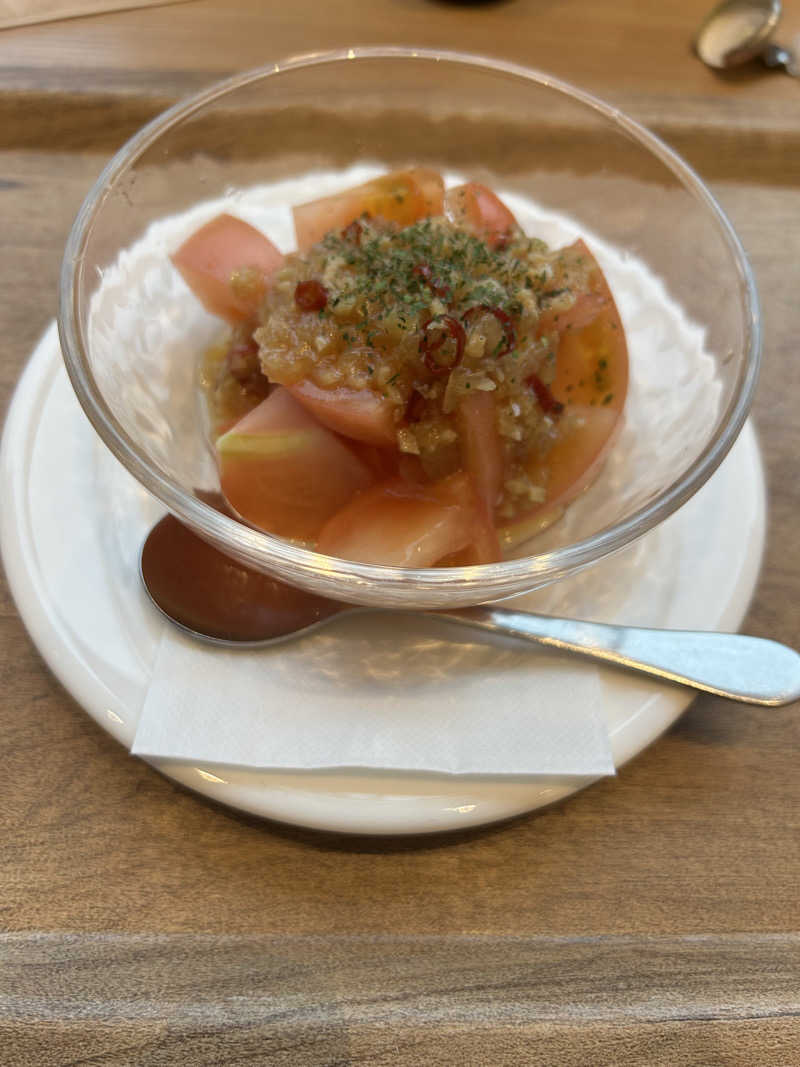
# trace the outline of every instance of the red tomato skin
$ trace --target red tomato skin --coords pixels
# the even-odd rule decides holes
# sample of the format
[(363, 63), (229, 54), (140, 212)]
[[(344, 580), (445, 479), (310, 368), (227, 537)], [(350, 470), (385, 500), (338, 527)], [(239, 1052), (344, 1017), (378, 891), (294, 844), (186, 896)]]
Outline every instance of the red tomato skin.
[(231, 507), (248, 522), (270, 533), (302, 541), (313, 541), (327, 520), (349, 501), (354, 494), (372, 484), (375, 478), (368, 466), (338, 437), (320, 424), (283, 388), (277, 387), (270, 395), (217, 441), (221, 488)]
[(515, 217), (503, 202), (488, 187), (476, 182), (469, 182), (447, 191), (445, 198), (445, 211), (454, 223), (486, 241), (492, 248), (501, 245), (509, 235), (519, 228)]
[(329, 232), (342, 229), (365, 213), (374, 218), (379, 217), (404, 227), (423, 218), (442, 213), (444, 198), (444, 186), (440, 175), (428, 169), (417, 168), (412, 170), (394, 172), (372, 180), (364, 184), (293, 208), (297, 246), (300, 251), (305, 251), (317, 243)]
[[(283, 262), (284, 256), (271, 241), (259, 231), (242, 220), (224, 213), (211, 220), (190, 236), (170, 258), (191, 290), (207, 310), (233, 324), (239, 323), (255, 316), (261, 299), (275, 272)], [(234, 291), (231, 280), (235, 272), (250, 267), (263, 276), (263, 289), (244, 295)]]

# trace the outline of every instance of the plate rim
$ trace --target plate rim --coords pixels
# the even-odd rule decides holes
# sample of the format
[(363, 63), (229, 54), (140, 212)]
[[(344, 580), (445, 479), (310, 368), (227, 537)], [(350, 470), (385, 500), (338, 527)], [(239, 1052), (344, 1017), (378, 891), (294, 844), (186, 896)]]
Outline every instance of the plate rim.
[[(246, 775), (264, 780), (259, 787), (241, 783), (246, 776), (226, 768), (226, 777), (212, 773), (213, 763), (200, 766), (161, 759), (146, 759), (147, 763), (170, 779), (225, 806), (277, 822), (343, 834), (408, 835), (439, 833), (487, 825), (546, 807), (580, 791), (598, 779), (530, 779), (531, 793), (515, 802), (440, 804), (479, 787), (475, 776), (449, 776), (450, 793), (440, 791), (445, 776), (387, 772), (358, 773), (249, 771)], [(57, 376), (49, 373), (53, 365), (64, 372), (55, 323), (51, 323), (35, 346), (11, 398), (0, 445), (0, 491), (8, 502), (0, 515), (0, 548), (11, 593), (21, 618), (40, 655), (66, 691), (99, 726), (127, 748), (133, 742), (127, 722), (113, 710), (117, 698), (93, 672), (45, 610), (46, 595), (37, 572), (34, 547), (23, 536), (19, 506), (22, 502), (29, 463), (11, 462), (21, 445), (29, 456), (42, 422), (35, 415), (45, 407), (40, 398), (56, 385)], [(755, 513), (741, 574), (722, 614), (724, 628), (737, 629), (747, 613), (760, 573), (766, 534), (766, 485), (762, 458), (751, 419), (740, 436), (740, 448), (748, 448), (754, 471)], [(650, 710), (647, 728), (642, 731), (641, 712), (610, 735), (617, 769), (658, 739), (681, 715), (697, 695), (684, 687), (652, 683), (658, 699)], [(425, 797), (390, 790), (392, 780), (413, 787), (416, 781)], [(350, 798), (354, 803), (332, 812), (329, 802)], [(496, 793), (506, 783), (491, 777), (484, 782)], [(424, 801), (420, 813), (402, 808), (413, 800)], [(308, 779), (311, 789), (299, 785)]]

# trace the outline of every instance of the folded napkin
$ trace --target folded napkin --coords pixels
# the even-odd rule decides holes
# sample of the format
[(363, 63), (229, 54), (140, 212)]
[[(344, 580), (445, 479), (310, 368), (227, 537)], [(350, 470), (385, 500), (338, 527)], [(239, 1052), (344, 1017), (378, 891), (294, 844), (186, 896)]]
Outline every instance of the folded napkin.
[(417, 616), (371, 614), (338, 621), (324, 630), (268, 649), (249, 651), (214, 649), (167, 627), (163, 635), (132, 749), (137, 755), (268, 769), (323, 769), (342, 768), (498, 775), (567, 775), (596, 776), (615, 773), (607, 733), (600, 711), (600, 679), (595, 667), (564, 659), (513, 641), (480, 636), (441, 621)]

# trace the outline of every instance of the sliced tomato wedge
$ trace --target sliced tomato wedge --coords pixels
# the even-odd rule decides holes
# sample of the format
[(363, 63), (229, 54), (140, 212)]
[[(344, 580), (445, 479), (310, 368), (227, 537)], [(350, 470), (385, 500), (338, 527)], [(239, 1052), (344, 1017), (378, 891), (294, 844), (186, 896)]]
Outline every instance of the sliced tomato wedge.
[(467, 472), (458, 472), (438, 483), (438, 492), (442, 499), (459, 505), (472, 515), (472, 529), (470, 542), (461, 550), (441, 560), (443, 566), (461, 566), (478, 565), (495, 562), (502, 558), (500, 543), (491, 515), (475, 490), (472, 477)]
[(583, 258), (589, 261), (589, 292), (586, 297), (595, 300), (594, 310), (583, 319), (574, 318), (571, 324), (561, 325), (556, 364), (556, 374), (551, 386), (552, 395), (568, 408), (572, 405), (602, 406), (619, 415), (623, 409), (627, 393), (629, 372), (627, 343), (621, 319), (606, 279), (596, 260), (582, 240), (571, 246)]
[(469, 182), (447, 191), (445, 198), (445, 212), (454, 224), (481, 238), (493, 248), (504, 243), (511, 234), (519, 228), (513, 213), (506, 206), (488, 187), (476, 182)]
[(441, 176), (434, 171), (422, 168), (390, 173), (353, 188), (295, 207), (293, 211), (298, 250), (304, 251), (316, 244), (329, 232), (342, 229), (365, 213), (374, 218), (380, 218), (403, 227), (423, 218), (442, 213), (444, 200), (444, 186)]
[(457, 418), (463, 467), (469, 476), (474, 490), (490, 522), (502, 493), (504, 464), (501, 443), (496, 427), (495, 400), (490, 392), (477, 391), (460, 401), (457, 411)]
[[(550, 285), (550, 290), (557, 293), (561, 289), (573, 289), (578, 290), (574, 303), (568, 309), (560, 310), (556, 307), (543, 311), (538, 324), (539, 335), (554, 333), (560, 335), (581, 330), (595, 320), (609, 303), (613, 304), (613, 299), (599, 265), (583, 240), (579, 240), (561, 250), (554, 264), (554, 275)], [(584, 285), (588, 273), (588, 288)]]
[(568, 503), (593, 481), (600, 471), (621, 427), (618, 413), (608, 408), (576, 405), (570, 409), (570, 418), (575, 420), (570, 432), (556, 442), (541, 469), (532, 468), (531, 476), (534, 481), (545, 480), (547, 488), (547, 498), (545, 502), (525, 514), (500, 527), (498, 533), (501, 543), (506, 549), (515, 547), (550, 525), (560, 517)]
[(347, 444), (350, 449), (370, 471), (376, 484), (403, 476), (400, 470), (402, 455), (393, 448), (378, 447), (353, 440), (348, 440)]
[(283, 262), (284, 256), (271, 241), (259, 231), (242, 220), (228, 214), (220, 214), (189, 237), (170, 258), (195, 295), (209, 312), (234, 324), (254, 317), (275, 272)]
[(327, 520), (348, 502), (354, 494), (374, 483), (374, 473), (339, 438), (315, 419), (283, 387), (277, 387), (267, 398), (218, 439), (216, 444), (222, 492), (233, 509), (247, 521), (267, 531), (284, 537), (307, 541), (315, 538)]
[(293, 396), (323, 425), (348, 438), (379, 447), (396, 447), (396, 429), (393, 416), (393, 408), (390, 402), (369, 389), (352, 389), (345, 387), (324, 389), (309, 381), (303, 381), (287, 387)]
[(580, 493), (598, 474), (621, 428), (629, 375), (627, 346), (621, 319), (604, 275), (583, 241), (571, 247), (580, 256), (589, 258), (589, 294), (599, 299), (599, 308), (586, 324), (563, 330), (558, 342), (555, 377), (550, 387), (553, 398), (564, 405), (564, 430), (543, 463), (532, 461), (528, 474), (535, 483), (547, 485), (546, 501), (499, 530), (501, 541), (506, 548), (519, 544), (559, 517), (567, 503)]
[(324, 526), (318, 539), (318, 550), (329, 555), (375, 565), (421, 568), (428, 567), (470, 545), (474, 538), (475, 510), (468, 496), (466, 505), (456, 491), (450, 481), (464, 476), (456, 475), (429, 486), (413, 485), (398, 479), (375, 486), (359, 494)]
[(475, 500), (473, 535), (471, 543), (457, 558), (446, 561), (450, 565), (474, 565), (495, 562), (501, 558), (501, 549), (494, 522), (494, 512), (502, 494), (504, 463), (501, 443), (496, 426), (495, 400), (490, 392), (477, 392), (460, 402), (457, 412), (462, 460), (469, 484), (468, 488)]

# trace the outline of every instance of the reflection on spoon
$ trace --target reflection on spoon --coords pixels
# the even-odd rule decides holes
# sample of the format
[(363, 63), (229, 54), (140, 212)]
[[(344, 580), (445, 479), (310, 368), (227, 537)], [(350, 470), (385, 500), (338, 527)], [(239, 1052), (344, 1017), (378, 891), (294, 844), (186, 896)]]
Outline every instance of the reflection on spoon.
[(769, 41), (782, 14), (781, 0), (723, 0), (707, 17), (700, 28), (694, 42), (695, 51), (703, 62), (715, 69), (728, 69), (760, 58), (765, 65), (772, 68), (781, 67), (794, 76), (800, 75), (800, 68), (792, 52)]
[[(260, 644), (292, 635), (345, 608), (342, 604), (300, 590), (269, 576), (243, 566), (204, 541), (171, 515), (167, 515), (155, 525), (144, 542), (140, 558), (140, 569), (146, 590), (157, 607), (173, 622), (192, 635), (220, 644)], [(209, 494), (203, 496), (205, 502), (224, 511), (224, 501)]]
[[(787, 704), (800, 698), (800, 654), (778, 643), (744, 635), (655, 630), (585, 622), (535, 615), (496, 605), (426, 613), (474, 629), (511, 636), (563, 652), (570, 652), (747, 703), (773, 705)], [(143, 545), (140, 560), (141, 577), (153, 602), (166, 617), (189, 634), (219, 645), (250, 648), (269, 645), (315, 629), (336, 616), (378, 610), (351, 606), (309, 593), (243, 566), (203, 541), (170, 514), (157, 523)], [(224, 507), (219, 499), (203, 496), (211, 506)]]

